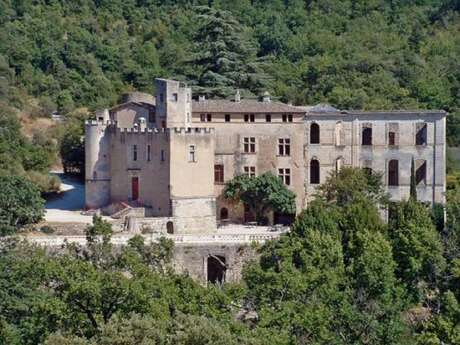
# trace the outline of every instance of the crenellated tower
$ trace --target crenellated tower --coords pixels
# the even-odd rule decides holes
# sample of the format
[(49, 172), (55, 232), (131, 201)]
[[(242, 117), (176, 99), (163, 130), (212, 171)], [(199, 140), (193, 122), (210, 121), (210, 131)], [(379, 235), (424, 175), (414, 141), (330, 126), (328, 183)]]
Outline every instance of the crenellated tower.
[(110, 137), (108, 134), (108, 128), (110, 125), (109, 112), (105, 110), (96, 114), (96, 120), (90, 120), (85, 123), (85, 191), (86, 198), (85, 203), (86, 208), (90, 209), (99, 208), (110, 203), (110, 185), (111, 181), (110, 160)]

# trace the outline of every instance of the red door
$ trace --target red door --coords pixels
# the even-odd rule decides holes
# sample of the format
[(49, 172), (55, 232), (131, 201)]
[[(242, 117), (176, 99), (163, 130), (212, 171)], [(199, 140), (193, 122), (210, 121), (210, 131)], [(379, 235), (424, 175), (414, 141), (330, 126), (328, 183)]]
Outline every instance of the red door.
[(137, 177), (132, 177), (132, 200), (134, 201), (138, 200), (139, 196), (139, 178)]

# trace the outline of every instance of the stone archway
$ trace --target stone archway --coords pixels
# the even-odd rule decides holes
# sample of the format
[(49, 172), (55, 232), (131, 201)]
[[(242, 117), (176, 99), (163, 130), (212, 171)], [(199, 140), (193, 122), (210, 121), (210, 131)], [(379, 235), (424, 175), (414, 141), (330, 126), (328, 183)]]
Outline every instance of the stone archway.
[(225, 282), (225, 276), (227, 268), (225, 256), (215, 255), (209, 255), (207, 259), (207, 282), (217, 284), (221, 284)]

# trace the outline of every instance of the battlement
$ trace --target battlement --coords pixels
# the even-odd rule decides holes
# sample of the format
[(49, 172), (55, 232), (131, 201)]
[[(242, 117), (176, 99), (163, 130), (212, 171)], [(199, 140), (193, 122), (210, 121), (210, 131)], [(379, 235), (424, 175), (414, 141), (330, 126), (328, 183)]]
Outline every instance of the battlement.
[(106, 121), (91, 119), (93, 120), (86, 120), (85, 122), (85, 126), (102, 126), (100, 125), (107, 126), (116, 125), (116, 121), (110, 120)]
[(208, 135), (214, 133), (214, 128), (195, 127), (193, 128), (176, 127), (172, 128), (142, 128), (137, 126), (130, 128), (116, 128), (115, 130), (116, 134), (170, 134), (193, 135)]

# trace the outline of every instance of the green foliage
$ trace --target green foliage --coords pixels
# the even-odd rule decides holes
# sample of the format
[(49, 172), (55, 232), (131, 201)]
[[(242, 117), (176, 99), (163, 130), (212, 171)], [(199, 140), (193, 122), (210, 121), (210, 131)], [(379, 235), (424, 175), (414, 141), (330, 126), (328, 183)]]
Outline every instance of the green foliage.
[(399, 203), (393, 206), (391, 213), (389, 234), (393, 245), (394, 260), (398, 263), (397, 274), (400, 279), (407, 284), (408, 290), (419, 300), (422, 296), (432, 292), (437, 286), (445, 268), (445, 260), (443, 256), (443, 248), (441, 239), (432, 222), (429, 211), (425, 206), (410, 199), (409, 201)]
[(246, 175), (240, 175), (235, 177), (227, 183), (223, 192), (223, 197), (236, 201), (240, 201), (249, 206), (255, 213), (257, 222), (266, 222), (267, 212), (270, 211), (289, 214), (295, 214), (295, 194), (288, 189), (279, 178), (269, 172), (255, 177), (250, 177)]
[(388, 202), (388, 197), (385, 192), (382, 182), (382, 175), (378, 173), (368, 174), (365, 169), (344, 167), (337, 173), (332, 173), (328, 178), (318, 189), (317, 196), (328, 203), (333, 203), (339, 206), (343, 206), (355, 201), (364, 199), (369, 200), (374, 204), (383, 206)]
[(79, 121), (71, 120), (66, 126), (60, 142), (60, 154), (64, 170), (65, 173), (84, 174), (85, 154), (83, 121)]
[(0, 176), (0, 234), (7, 234), (16, 230), (20, 227), (27, 224), (36, 222), (42, 218), (44, 211), (44, 201), (40, 195), (40, 191), (30, 182), (23, 177), (15, 176)]

